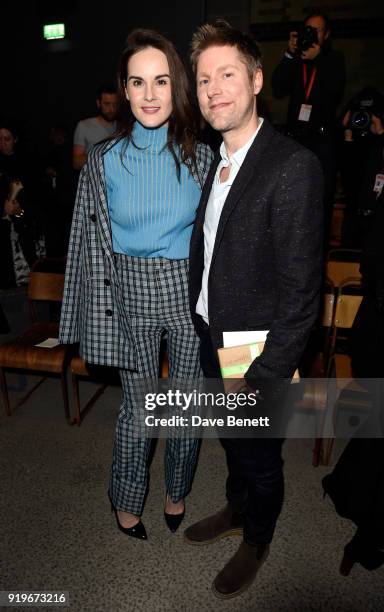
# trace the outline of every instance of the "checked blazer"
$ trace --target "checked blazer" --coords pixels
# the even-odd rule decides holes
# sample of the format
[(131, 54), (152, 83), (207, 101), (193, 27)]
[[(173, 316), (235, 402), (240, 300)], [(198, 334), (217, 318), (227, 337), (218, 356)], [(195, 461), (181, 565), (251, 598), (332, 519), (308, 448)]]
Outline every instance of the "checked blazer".
[[(294, 141), (282, 136), (265, 119), (242, 164), (225, 201), (218, 226), (208, 281), (209, 328), (212, 342), (215, 349), (223, 346), (223, 331), (270, 330), (262, 353), (251, 365), (245, 376), (249, 384), (263, 378), (291, 377), (298, 364), (318, 312), (322, 264), (322, 228), (323, 216), (321, 167), (316, 157)], [(204, 333), (202, 318), (196, 314), (196, 305), (200, 293), (204, 266), (204, 217), (211, 189), (220, 158), (217, 153), (203, 190), (190, 243), (190, 276), (189, 291), (191, 312), (197, 332), (201, 337)]]
[[(59, 341), (63, 343), (80, 343), (80, 355), (89, 363), (133, 370), (137, 369), (137, 355), (134, 335), (124, 311), (122, 295), (115, 264), (105, 182), (103, 156), (119, 140), (115, 138), (95, 145), (90, 152), (86, 164), (81, 171), (73, 217), (69, 246), (60, 326)], [(212, 158), (212, 153), (208, 146), (199, 144), (196, 151), (197, 168), (191, 168), (191, 173), (198, 184), (202, 187), (206, 178)]]

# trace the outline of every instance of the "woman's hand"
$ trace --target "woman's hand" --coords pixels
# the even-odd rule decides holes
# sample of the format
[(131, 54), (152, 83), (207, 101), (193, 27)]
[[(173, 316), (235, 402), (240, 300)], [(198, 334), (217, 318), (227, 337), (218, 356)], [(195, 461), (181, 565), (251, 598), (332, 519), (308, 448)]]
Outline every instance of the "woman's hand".
[(8, 198), (5, 202), (4, 207), (4, 216), (8, 216), (7, 215), (11, 216), (19, 214), (19, 216), (22, 212), (22, 208), (17, 200)]
[(12, 201), (16, 200), (17, 197), (20, 192), (23, 188), (23, 183), (19, 180), (13, 180), (10, 185), (8, 199)]

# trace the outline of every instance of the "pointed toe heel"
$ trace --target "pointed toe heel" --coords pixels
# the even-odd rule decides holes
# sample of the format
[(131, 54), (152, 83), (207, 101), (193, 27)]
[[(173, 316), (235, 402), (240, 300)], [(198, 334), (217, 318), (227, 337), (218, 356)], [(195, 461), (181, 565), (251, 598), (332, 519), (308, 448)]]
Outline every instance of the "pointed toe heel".
[(174, 514), (169, 514), (164, 511), (164, 518), (167, 525), (169, 529), (172, 533), (175, 533), (179, 527), (184, 518), (185, 514), (185, 511), (179, 514), (173, 515)]
[(131, 527), (123, 527), (120, 522), (118, 516), (117, 511), (112, 502), (111, 498), (109, 496), (111, 507), (111, 512), (113, 512), (115, 516), (117, 526), (120, 531), (126, 535), (137, 539), (144, 540), (148, 539), (145, 527), (141, 520), (136, 524)]
[(145, 527), (141, 520), (136, 524), (132, 527), (128, 528), (123, 527), (118, 520), (117, 514), (116, 513), (117, 525), (121, 532), (131, 537), (142, 540), (146, 540), (148, 539)]

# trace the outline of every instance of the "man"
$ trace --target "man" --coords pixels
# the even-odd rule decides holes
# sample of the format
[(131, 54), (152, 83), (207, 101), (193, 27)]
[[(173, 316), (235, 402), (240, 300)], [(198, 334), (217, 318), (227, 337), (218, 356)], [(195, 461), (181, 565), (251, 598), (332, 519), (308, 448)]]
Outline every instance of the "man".
[(99, 113), (96, 117), (88, 118), (78, 122), (74, 135), (73, 158), (73, 166), (75, 170), (80, 170), (86, 162), (88, 152), (93, 145), (110, 136), (115, 132), (116, 128), (117, 96), (116, 89), (111, 85), (104, 85), (99, 88), (96, 103)]
[(340, 169), (341, 181), (346, 198), (346, 202), (342, 230), (342, 246), (349, 248), (363, 248), (363, 237), (372, 221), (376, 210), (379, 206), (384, 179), (384, 96), (377, 90), (371, 87), (366, 87), (351, 100), (342, 121), (344, 129), (344, 142), (340, 150)]
[[(345, 84), (345, 71), (344, 58), (341, 52), (331, 48), (330, 37), (330, 25), (326, 14), (314, 13), (307, 18), (304, 24), (304, 28), (313, 28), (310, 35), (307, 29), (300, 33), (292, 30), (288, 43), (288, 48), (272, 75), (272, 89), (276, 98), (289, 97), (289, 101), (286, 125), (287, 134), (314, 152), (321, 162), (324, 174), (324, 199), (326, 226), (327, 231), (331, 220), (336, 173), (336, 160), (334, 138), (337, 107), (343, 95)], [(311, 33), (316, 42), (312, 42)]]
[[(321, 267), (321, 217), (322, 179), (318, 161), (312, 153), (276, 132), (268, 122), (258, 117), (255, 99), (263, 84), (259, 49), (253, 40), (230, 27), (226, 22), (219, 21), (214, 25), (203, 25), (193, 36), (191, 62), (196, 76), (199, 105), (204, 118), (223, 136), (223, 142), (216, 156), (204, 187), (191, 240), (190, 255), (190, 303), (195, 326), (201, 340), (201, 362), (206, 377), (220, 378), (216, 349), (223, 346), (223, 331), (270, 330), (263, 352), (251, 365), (245, 376), (246, 385), (255, 391), (264, 378), (278, 384), (280, 379), (292, 376), (305, 346), (309, 332), (317, 314)], [(223, 536), (243, 532), (244, 540), (236, 553), (214, 580), (213, 591), (220, 598), (232, 597), (242, 592), (251, 584), (267, 555), (283, 499), (281, 439), (222, 439), (228, 463), (227, 495), (228, 503), (224, 509), (188, 528), (184, 535), (189, 544), (211, 543)]]
[[(322, 14), (313, 14), (306, 19), (304, 26), (312, 28), (312, 34), (317, 41), (312, 43), (309, 35), (301, 33), (298, 39), (298, 32), (292, 31), (288, 43), (288, 47), (282, 59), (272, 74), (272, 86), (274, 94), (278, 99), (289, 95), (289, 103), (286, 126), (288, 134), (312, 150), (320, 143), (331, 136), (335, 126), (335, 115), (337, 106), (343, 94), (345, 83), (345, 72), (344, 59), (342, 53), (331, 48), (330, 39), (330, 25), (327, 17)], [(303, 41), (305, 50), (301, 51)], [(304, 43), (303, 38), (307, 39)]]

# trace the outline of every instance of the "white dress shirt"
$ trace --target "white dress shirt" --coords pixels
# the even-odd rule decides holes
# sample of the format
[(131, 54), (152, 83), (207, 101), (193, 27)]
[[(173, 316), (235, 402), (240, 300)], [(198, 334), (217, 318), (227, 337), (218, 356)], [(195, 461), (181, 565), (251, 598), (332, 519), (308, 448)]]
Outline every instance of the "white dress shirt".
[[(196, 305), (196, 313), (202, 316), (205, 322), (209, 325), (208, 306), (208, 279), (217, 230), (222, 212), (228, 193), (247, 154), (263, 122), (263, 118), (259, 118), (259, 123), (255, 132), (247, 142), (230, 157), (227, 152), (224, 142), (221, 143), (220, 150), (221, 160), (218, 166), (213, 182), (206, 209), (203, 229), (204, 237), (204, 269), (202, 279), (202, 286), (198, 301)], [(231, 166), (230, 172), (226, 181), (220, 182), (221, 169)]]

